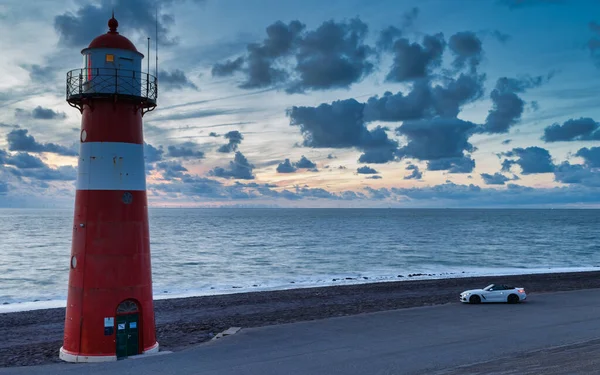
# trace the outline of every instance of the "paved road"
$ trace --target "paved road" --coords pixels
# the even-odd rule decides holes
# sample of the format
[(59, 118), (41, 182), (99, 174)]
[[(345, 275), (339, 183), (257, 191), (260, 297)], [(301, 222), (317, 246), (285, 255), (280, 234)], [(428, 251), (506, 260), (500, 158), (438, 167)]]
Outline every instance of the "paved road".
[[(37, 367), (1, 369), (0, 374), (112, 374), (217, 374), (221, 375), (236, 374), (331, 374), (419, 374), (454, 368), (476, 362), (493, 360), (553, 346), (566, 345), (600, 338), (600, 290), (579, 291), (531, 295), (527, 302), (519, 305), (463, 305), (456, 303), (440, 306), (415, 308), (242, 330), (235, 335), (175, 353), (102, 364), (61, 364)], [(500, 360), (506, 371), (511, 370), (511, 366)]]

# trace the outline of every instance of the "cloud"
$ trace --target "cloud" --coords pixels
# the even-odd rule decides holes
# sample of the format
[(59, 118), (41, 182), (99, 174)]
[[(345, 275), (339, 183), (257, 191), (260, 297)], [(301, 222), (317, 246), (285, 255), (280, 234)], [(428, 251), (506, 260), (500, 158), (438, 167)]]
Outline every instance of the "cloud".
[(148, 163), (153, 163), (162, 160), (164, 152), (161, 145), (157, 148), (148, 143), (144, 143), (144, 156), (147, 164)]
[(382, 176), (378, 175), (373, 175), (365, 178), (369, 179), (382, 179)]
[(198, 146), (192, 142), (187, 142), (179, 146), (172, 145), (167, 148), (168, 152), (167, 153), (168, 156), (176, 158), (185, 158), (187, 159), (192, 158), (201, 159), (205, 157), (205, 153), (201, 151), (194, 151), (193, 148)]
[(38, 106), (31, 111), (27, 111), (23, 109), (19, 108), (15, 109), (15, 114), (17, 117), (21, 117), (37, 119), (45, 120), (62, 119), (66, 118), (66, 113), (62, 112), (55, 111), (49, 108), (45, 108)]
[(404, 177), (405, 180), (413, 179), (420, 180), (422, 177), (422, 173), (419, 169), (419, 167), (413, 164), (409, 165), (408, 165), (406, 169), (408, 170), (412, 170), (412, 172), (411, 174)]
[(357, 172), (359, 174), (375, 174), (379, 173), (378, 171), (368, 166), (358, 167)]
[(567, 162), (564, 162), (557, 166), (554, 172), (555, 180), (567, 184), (578, 184), (590, 187), (600, 187), (600, 170), (595, 170), (583, 165), (574, 164), (574, 165)]
[(77, 177), (77, 170), (71, 166), (61, 166), (55, 169), (49, 167), (48, 165), (44, 164), (43, 167), (37, 168), (28, 168), (24, 169), (8, 168), (8, 171), (19, 178), (25, 177), (45, 181), (74, 181)]
[(511, 143), (512, 141), (511, 139), (507, 139), (503, 141), (502, 142), (503, 145), (507, 145)]
[(244, 57), (239, 57), (233, 60), (227, 60), (222, 63), (217, 63), (213, 65), (211, 72), (212, 76), (219, 77), (231, 76), (233, 74), (237, 71), (241, 70), (244, 62)]
[(482, 43), (475, 33), (470, 31), (466, 31), (462, 32), (459, 32), (451, 36), (448, 42), (449, 49), (456, 55), (453, 65), (456, 69), (462, 69), (468, 65), (471, 73), (475, 73), (478, 66), (481, 60), (483, 51), (482, 48)]
[(469, 138), (473, 133), (477, 126), (473, 123), (455, 118), (447, 118), (435, 117), (437, 118), (403, 122), (405, 123), (396, 129), (396, 133), (407, 138), (408, 142), (405, 146), (401, 147), (398, 152), (401, 157), (408, 157), (420, 160), (433, 160), (447, 158), (463, 158), (466, 152), (471, 152), (475, 150), (474, 146), (469, 142)]
[(592, 147), (590, 148), (583, 148), (579, 149), (575, 155), (584, 159), (586, 166), (590, 168), (600, 168), (600, 147)]
[(316, 164), (308, 159), (303, 155), (302, 155), (300, 160), (299, 161), (295, 163), (295, 165), (297, 168), (306, 169), (312, 169), (316, 168)]
[(473, 184), (465, 185), (450, 183), (443, 184), (420, 188), (391, 188), (392, 192), (401, 198), (408, 199), (408, 203), (441, 206), (479, 207), (494, 206), (551, 205), (571, 204), (594, 203), (600, 202), (600, 197), (597, 193), (597, 189), (580, 186), (573, 187), (541, 188), (534, 188), (512, 184), (508, 184), (506, 188), (501, 189), (489, 188), (481, 188)]
[(254, 179), (255, 177), (253, 174), (254, 165), (248, 162), (247, 158), (238, 150), (235, 154), (234, 160), (229, 162), (229, 168), (216, 167), (208, 173), (212, 176), (225, 178), (244, 179)]
[(446, 170), (450, 173), (456, 174), (461, 173), (470, 173), (474, 170), (475, 166), (475, 161), (469, 156), (463, 156), (461, 157), (453, 157), (431, 160), (428, 161), (427, 166), (427, 170), (431, 171), (435, 171)]
[(285, 159), (285, 161), (277, 166), (276, 171), (279, 173), (292, 173), (296, 171), (298, 169), (292, 165), (289, 159)]
[(446, 44), (442, 33), (438, 33), (434, 35), (426, 35), (423, 37), (422, 44), (412, 43), (406, 38), (401, 38), (396, 40), (391, 47), (391, 51), (393, 54), (393, 64), (385, 79), (388, 82), (404, 82), (428, 77), (432, 68), (440, 66), (443, 54)]
[(237, 150), (238, 147), (241, 143), (243, 139), (243, 136), (239, 131), (235, 130), (234, 131), (230, 131), (224, 135), (224, 137), (229, 140), (228, 144), (220, 146), (217, 151), (223, 153), (229, 153)]
[(290, 125), (299, 127), (304, 138), (303, 145), (308, 147), (319, 148), (349, 148), (354, 147), (365, 152), (359, 159), (360, 162), (369, 163), (384, 163), (394, 159), (394, 154), (399, 144), (387, 136), (386, 129), (378, 126), (372, 130), (368, 130), (363, 119), (364, 104), (352, 99), (335, 101), (330, 104), (323, 103), (317, 107), (301, 107), (293, 106), (287, 113), (290, 118)]
[(500, 173), (497, 172), (492, 175), (486, 173), (482, 173), (481, 176), (483, 179), (485, 184), (490, 185), (505, 185), (506, 182), (512, 180)]
[(59, 44), (68, 47), (79, 47), (86, 46), (96, 37), (108, 31), (107, 22), (110, 17), (113, 6), (115, 11), (115, 17), (121, 25), (126, 25), (130, 33), (138, 32), (143, 35), (155, 35), (156, 18), (154, 13), (157, 5), (159, 9), (158, 30), (159, 42), (162, 46), (178, 44), (179, 40), (169, 36), (171, 26), (173, 26), (175, 21), (172, 15), (163, 11), (178, 1), (174, 0), (164, 0), (157, 2), (150, 0), (103, 0), (97, 5), (87, 4), (80, 7), (74, 12), (66, 12), (54, 18), (54, 27), (59, 36)]
[(502, 171), (506, 172), (510, 171), (511, 167), (516, 164), (520, 166), (522, 170), (522, 174), (529, 174), (548, 173), (553, 172), (555, 167), (552, 161), (550, 153), (546, 149), (535, 146), (524, 148), (514, 148), (510, 151), (499, 154), (509, 157), (515, 157), (519, 159), (515, 160), (505, 159), (502, 163)]
[(48, 166), (39, 158), (29, 154), (25, 152), (20, 152), (15, 155), (10, 156), (4, 152), (4, 158), (0, 153), (0, 164), (12, 165), (20, 169), (45, 168)]
[(157, 163), (157, 169), (161, 170), (164, 179), (183, 178), (184, 176), (184, 172), (189, 171), (178, 161), (166, 161)]
[[(358, 82), (373, 71), (375, 65), (369, 60), (375, 50), (363, 43), (369, 27), (359, 19), (355, 18), (347, 21), (337, 22), (331, 20), (324, 22), (314, 30), (308, 31), (305, 25), (295, 19), (287, 24), (277, 21), (266, 28), (267, 37), (260, 43), (248, 43), (246, 54), (223, 62), (214, 64), (212, 68), (212, 75), (219, 77), (232, 75), (237, 72), (242, 72), (245, 79), (238, 87), (250, 90), (284, 84), (287, 93), (302, 93), (309, 90), (322, 90), (336, 88), (347, 88), (354, 83)], [(291, 59), (295, 60), (295, 65), (291, 63), (285, 64)]]
[(302, 155), (301, 159), (297, 162), (293, 163), (288, 159), (286, 158), (284, 162), (280, 163), (276, 169), (277, 173), (293, 173), (300, 169), (308, 169), (315, 172), (318, 171), (315, 163), (311, 161), (303, 155)]
[(8, 133), (6, 137), (10, 151), (43, 152), (54, 153), (65, 156), (75, 156), (79, 154), (76, 151), (66, 147), (52, 143), (44, 143), (44, 144), (37, 142), (33, 136), (28, 135), (28, 129), (15, 129)]
[(566, 121), (561, 125), (555, 123), (549, 126), (544, 129), (544, 135), (540, 138), (546, 142), (573, 141), (600, 140), (600, 124), (590, 118), (582, 117), (578, 119), (570, 119)]
[(371, 48), (363, 43), (368, 30), (367, 25), (356, 17), (347, 22), (326, 21), (315, 30), (307, 32), (298, 42), (298, 48), (296, 55), (297, 64), (295, 68), (298, 78), (292, 81), (287, 91), (292, 93), (310, 90), (320, 90), (336, 88), (349, 88), (352, 84), (360, 81), (374, 70), (374, 64), (368, 60), (374, 52)]
[(158, 81), (162, 88), (169, 89), (177, 89), (190, 88), (194, 90), (198, 90), (198, 87), (192, 82), (189, 79), (184, 72), (178, 69), (176, 69), (170, 72), (163, 70), (159, 71), (158, 77)]

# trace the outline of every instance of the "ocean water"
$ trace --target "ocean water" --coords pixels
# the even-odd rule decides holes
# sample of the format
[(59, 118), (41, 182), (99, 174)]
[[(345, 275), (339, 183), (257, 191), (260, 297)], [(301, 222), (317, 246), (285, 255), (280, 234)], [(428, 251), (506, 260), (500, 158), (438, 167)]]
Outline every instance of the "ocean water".
[[(236, 292), (427, 278), (590, 270), (600, 266), (600, 210), (414, 209), (183, 209), (150, 208), (150, 227), (154, 293), (156, 298), (232, 293)], [(73, 213), (70, 209), (0, 209), (0, 312), (62, 306), (66, 305)]]

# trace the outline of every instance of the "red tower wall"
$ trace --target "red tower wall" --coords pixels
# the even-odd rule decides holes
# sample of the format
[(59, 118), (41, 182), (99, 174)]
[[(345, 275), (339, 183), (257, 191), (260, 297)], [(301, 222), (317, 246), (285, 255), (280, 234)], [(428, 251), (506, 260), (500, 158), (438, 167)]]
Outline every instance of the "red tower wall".
[[(63, 350), (69, 356), (116, 356), (116, 311), (119, 304), (128, 299), (136, 301), (140, 312), (140, 336), (139, 341), (140, 353), (157, 348), (153, 303), (148, 218), (141, 110), (135, 109), (132, 103), (102, 99), (94, 99), (91, 105), (84, 105), (82, 120), (71, 256), (76, 258), (76, 266), (70, 268)], [(112, 332), (108, 335), (105, 329), (105, 318), (115, 318)]]

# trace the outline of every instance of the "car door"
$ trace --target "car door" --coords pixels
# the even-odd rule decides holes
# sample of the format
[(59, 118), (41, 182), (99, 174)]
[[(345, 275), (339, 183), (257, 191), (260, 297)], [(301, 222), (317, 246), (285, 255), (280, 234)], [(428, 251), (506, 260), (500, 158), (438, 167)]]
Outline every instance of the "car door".
[(486, 302), (499, 302), (503, 300), (503, 295), (504, 289), (500, 286), (494, 286), (494, 287), (487, 291), (486, 292), (484, 296), (485, 296)]

